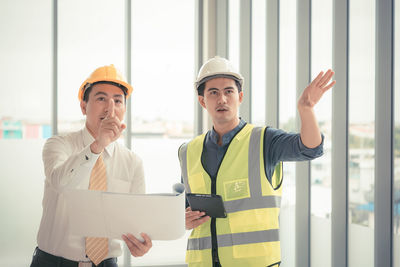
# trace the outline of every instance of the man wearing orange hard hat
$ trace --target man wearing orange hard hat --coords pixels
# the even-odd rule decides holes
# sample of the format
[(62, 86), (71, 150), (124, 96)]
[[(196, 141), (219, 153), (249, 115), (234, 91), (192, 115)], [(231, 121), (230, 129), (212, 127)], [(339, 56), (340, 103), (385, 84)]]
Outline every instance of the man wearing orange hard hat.
[[(82, 113), (86, 118), (85, 127), (79, 131), (62, 136), (54, 136), (48, 139), (43, 149), (43, 159), (46, 177), (43, 201), (43, 214), (37, 238), (38, 246), (35, 250), (31, 267), (75, 266), (79, 267), (88, 266), (117, 267), (116, 258), (122, 254), (120, 245), (117, 240), (98, 237), (80, 237), (70, 235), (68, 229), (68, 214), (65, 207), (66, 203), (61, 193), (66, 189), (80, 189), (126, 193), (144, 193), (145, 187), (142, 160), (134, 153), (116, 141), (121, 135), (126, 126), (122, 121), (126, 111), (126, 100), (132, 92), (133, 88), (113, 65), (98, 68), (85, 80), (79, 89), (78, 96)], [(131, 234), (121, 236), (134, 257), (145, 255), (152, 246), (150, 238), (145, 234), (141, 234), (144, 241), (140, 241)]]

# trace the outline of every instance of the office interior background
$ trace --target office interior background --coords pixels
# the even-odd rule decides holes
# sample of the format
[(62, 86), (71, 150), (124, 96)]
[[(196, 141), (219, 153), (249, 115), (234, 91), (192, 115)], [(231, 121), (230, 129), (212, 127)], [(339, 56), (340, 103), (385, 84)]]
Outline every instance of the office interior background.
[[(337, 83), (314, 109), (325, 137), (324, 156), (311, 162), (284, 164), (283, 198), (280, 219), (281, 229), (282, 267), (308, 266), (317, 267), (342, 266), (357, 267), (400, 266), (400, 2), (393, 0), (114, 0), (0, 0), (0, 71), (1, 75), (0, 122), (0, 160), (1, 164), (0, 195), (0, 266), (14, 267), (29, 266), (36, 243), (36, 236), (41, 217), (44, 176), (41, 154), (42, 146), (48, 137), (80, 129), (86, 120), (80, 111), (77, 95), (79, 86), (94, 69), (102, 65), (115, 64), (127, 77), (134, 87), (125, 119), (128, 127), (120, 141), (135, 151), (144, 161), (147, 193), (170, 192), (172, 184), (181, 181), (177, 149), (182, 143), (211, 128), (210, 120), (198, 104), (193, 85), (196, 72), (207, 59), (217, 55), (229, 58), (245, 77), (244, 98), (239, 115), (250, 123), (282, 128), (288, 131), (299, 131), (299, 120), (296, 108), (296, 99), (305, 87), (321, 70), (334, 69)], [(155, 241), (152, 250), (142, 258), (132, 258), (126, 248), (119, 260), (119, 266), (183, 266), (188, 232), (183, 238), (173, 241)]]

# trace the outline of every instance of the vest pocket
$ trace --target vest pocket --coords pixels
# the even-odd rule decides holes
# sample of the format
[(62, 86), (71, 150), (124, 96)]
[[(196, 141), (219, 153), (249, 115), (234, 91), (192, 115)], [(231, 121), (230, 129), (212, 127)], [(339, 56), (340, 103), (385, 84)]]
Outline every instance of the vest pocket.
[(268, 249), (265, 243), (256, 243), (252, 244), (248, 244), (233, 246), (233, 257), (236, 258), (248, 258), (265, 256), (269, 254)]
[(275, 254), (274, 248), (278, 242), (270, 242), (273, 241), (277, 241), (276, 238), (271, 238), (269, 230), (273, 231), (279, 228), (276, 218), (277, 209), (270, 209), (265, 208), (261, 209), (256, 209), (241, 211), (228, 214), (230, 230), (232, 234), (232, 252), (234, 258), (238, 258), (257, 257), (269, 255), (271, 250), (271, 246)]

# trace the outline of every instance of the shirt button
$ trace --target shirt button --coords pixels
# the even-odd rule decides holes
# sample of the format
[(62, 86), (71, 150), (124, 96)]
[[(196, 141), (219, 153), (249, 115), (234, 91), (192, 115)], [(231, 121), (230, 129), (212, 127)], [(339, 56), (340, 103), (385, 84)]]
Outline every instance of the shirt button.
[(85, 156), (86, 160), (89, 160), (89, 158), (86, 154)]

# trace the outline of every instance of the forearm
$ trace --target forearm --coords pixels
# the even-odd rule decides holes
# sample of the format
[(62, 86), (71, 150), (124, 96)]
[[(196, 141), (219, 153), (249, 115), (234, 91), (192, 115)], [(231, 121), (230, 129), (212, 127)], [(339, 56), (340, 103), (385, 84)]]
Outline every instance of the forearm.
[(74, 152), (69, 150), (58, 138), (50, 138), (43, 149), (43, 160), (46, 178), (50, 185), (54, 188), (62, 188), (67, 186), (75, 188), (79, 188), (83, 184), (89, 183), (88, 181), (92, 167), (97, 159), (97, 156), (91, 153), (89, 147), (87, 147), (81, 151)]
[(320, 145), (322, 141), (321, 135), (316, 117), (315, 116), (314, 111), (312, 107), (304, 107), (299, 105), (298, 108), (299, 113), (301, 122), (301, 126), (300, 133), (302, 143), (308, 148), (314, 148)]

